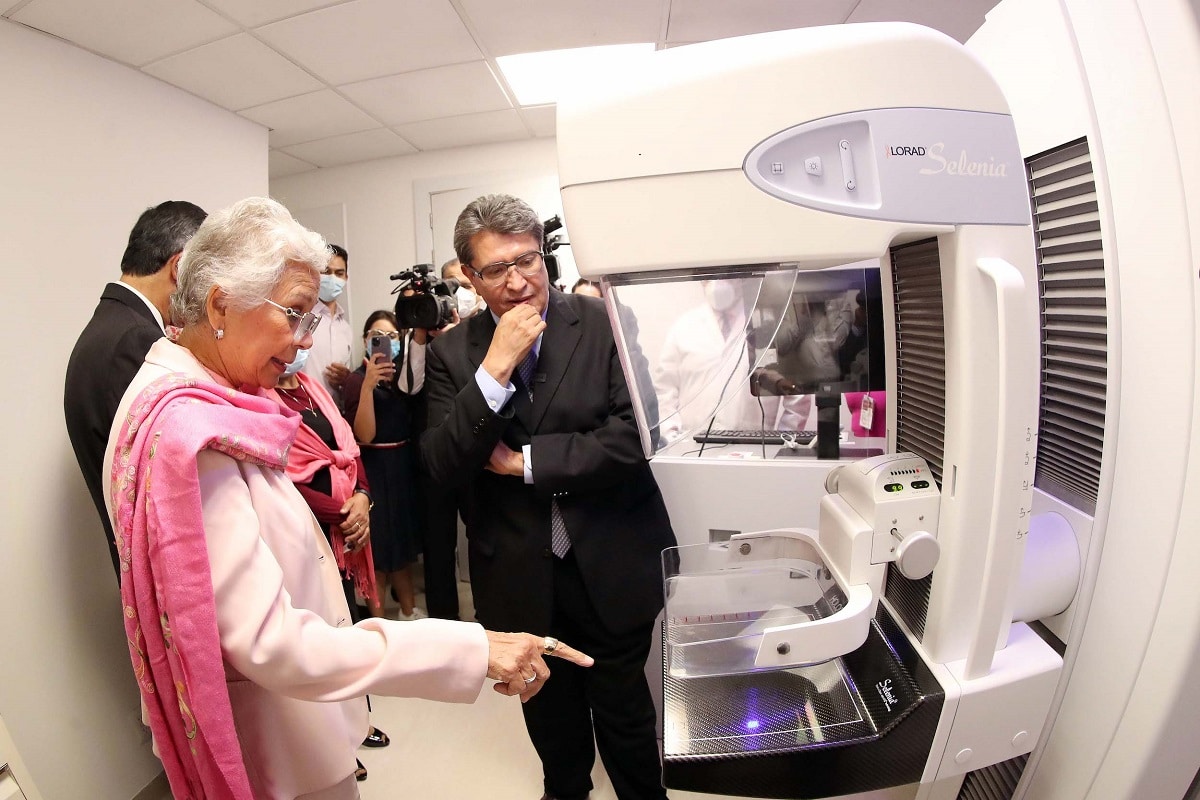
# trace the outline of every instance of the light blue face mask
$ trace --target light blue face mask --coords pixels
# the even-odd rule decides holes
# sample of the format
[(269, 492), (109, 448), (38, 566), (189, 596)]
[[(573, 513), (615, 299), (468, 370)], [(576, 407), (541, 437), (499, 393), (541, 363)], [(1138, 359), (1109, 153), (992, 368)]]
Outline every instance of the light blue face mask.
[(309, 350), (305, 349), (298, 349), (294, 360), (286, 366), (283, 374), (288, 376), (293, 375), (300, 371), (303, 367), (309, 354)]
[(320, 280), (319, 297), (322, 302), (328, 303), (333, 301), (341, 294), (344, 289), (346, 281), (331, 274), (322, 274)]
[(401, 351), (401, 342), (398, 340), (391, 340), (391, 358), (394, 362), (399, 356)]

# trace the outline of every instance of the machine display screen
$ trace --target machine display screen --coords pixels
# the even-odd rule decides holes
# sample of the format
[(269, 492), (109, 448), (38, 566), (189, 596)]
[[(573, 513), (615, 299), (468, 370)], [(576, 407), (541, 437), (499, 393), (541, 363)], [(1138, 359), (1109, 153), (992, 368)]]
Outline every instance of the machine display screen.
[(883, 310), (879, 262), (864, 262), (843, 268), (803, 271), (792, 265), (753, 265), (657, 274), (650, 281), (636, 276), (606, 278), (606, 297), (649, 456), (699, 432), (728, 431), (802, 432), (814, 429), (817, 392), (861, 393), (886, 391)]

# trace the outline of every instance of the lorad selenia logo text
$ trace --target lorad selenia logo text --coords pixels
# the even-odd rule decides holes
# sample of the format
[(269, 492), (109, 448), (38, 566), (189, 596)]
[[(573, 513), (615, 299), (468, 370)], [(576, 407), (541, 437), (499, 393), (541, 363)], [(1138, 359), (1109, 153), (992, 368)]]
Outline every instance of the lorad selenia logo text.
[(885, 706), (886, 711), (890, 712), (894, 706), (900, 703), (893, 691), (891, 678), (887, 678), (882, 681), (877, 682), (875, 686)]
[(937, 142), (928, 147), (916, 145), (899, 145), (887, 146), (886, 157), (916, 157), (927, 158), (934, 162), (935, 166), (918, 169), (920, 175), (935, 175), (944, 173), (948, 175), (971, 177), (989, 177), (1002, 178), (1007, 177), (1006, 163), (996, 163), (994, 155), (986, 159), (972, 159), (964, 148), (960, 150), (956, 158), (949, 158), (944, 154), (945, 146), (943, 142)]

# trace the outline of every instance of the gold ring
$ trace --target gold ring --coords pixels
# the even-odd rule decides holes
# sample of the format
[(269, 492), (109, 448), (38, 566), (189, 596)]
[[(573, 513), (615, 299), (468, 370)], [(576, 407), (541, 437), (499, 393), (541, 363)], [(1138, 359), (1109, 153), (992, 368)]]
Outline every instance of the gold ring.
[(559, 644), (559, 640), (550, 636), (544, 637), (543, 654), (546, 655), (552, 655)]

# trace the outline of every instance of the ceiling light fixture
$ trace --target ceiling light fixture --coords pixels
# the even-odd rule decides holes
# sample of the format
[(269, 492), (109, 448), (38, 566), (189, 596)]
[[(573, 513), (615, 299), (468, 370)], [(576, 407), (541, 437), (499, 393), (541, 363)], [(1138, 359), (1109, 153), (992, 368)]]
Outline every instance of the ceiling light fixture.
[(553, 103), (577, 81), (611, 70), (624, 67), (631, 61), (641, 58), (654, 51), (654, 43), (601, 46), (529, 53), (498, 57), (497, 62), (520, 105), (527, 106)]

